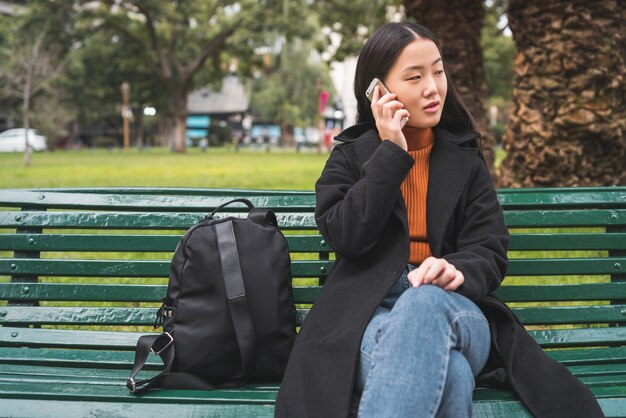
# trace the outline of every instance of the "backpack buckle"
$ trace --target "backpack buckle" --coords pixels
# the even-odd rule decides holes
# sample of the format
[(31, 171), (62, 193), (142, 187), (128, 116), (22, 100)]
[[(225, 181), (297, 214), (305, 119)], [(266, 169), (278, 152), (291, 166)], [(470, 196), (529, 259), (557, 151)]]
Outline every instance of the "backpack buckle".
[(127, 387), (133, 394), (136, 390), (136, 383), (132, 377), (129, 377), (127, 383)]
[[(159, 350), (155, 352), (154, 349), (154, 344), (150, 349), (151, 352), (156, 355), (159, 355), (172, 344), (174, 340), (172, 335), (168, 332), (164, 332), (161, 336), (165, 335), (166, 336), (169, 338), (169, 341)], [(157, 340), (155, 342), (159, 340), (157, 338)]]

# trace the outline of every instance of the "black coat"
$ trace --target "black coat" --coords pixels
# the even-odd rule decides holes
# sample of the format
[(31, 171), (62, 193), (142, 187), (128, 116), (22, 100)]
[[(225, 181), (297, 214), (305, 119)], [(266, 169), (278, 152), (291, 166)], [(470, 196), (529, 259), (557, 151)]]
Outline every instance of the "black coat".
[[(408, 262), (409, 248), (407, 212), (400, 186), (414, 164), (414, 158), (390, 140), (381, 142), (373, 124), (358, 124), (346, 130), (335, 139), (345, 142), (334, 148), (316, 185), (316, 221), (323, 236), (335, 252), (337, 258), (321, 292), (303, 324), (296, 340), (276, 402), (276, 417), (287, 418), (343, 418), (349, 415), (361, 339), (369, 319)], [(566, 368), (546, 355), (505, 305), (493, 293), (499, 286), (506, 272), (509, 236), (492, 180), (476, 146), (476, 133), (467, 131), (454, 134), (435, 127), (435, 141), (431, 152), (427, 198), (427, 235), (432, 255), (446, 259), (464, 274), (465, 282), (457, 291), (476, 302), (488, 319), (492, 336), (490, 359), (478, 379), (479, 384), (512, 387), (531, 412), (540, 417), (599, 417), (604, 416), (591, 392), (568, 372)]]

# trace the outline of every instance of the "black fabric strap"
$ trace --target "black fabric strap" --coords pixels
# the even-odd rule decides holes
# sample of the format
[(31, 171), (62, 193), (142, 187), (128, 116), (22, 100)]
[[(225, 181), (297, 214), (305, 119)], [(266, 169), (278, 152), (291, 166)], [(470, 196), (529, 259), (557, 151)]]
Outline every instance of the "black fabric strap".
[(240, 351), (242, 368), (234, 378), (247, 378), (255, 370), (257, 358), (257, 346), (256, 335), (245, 290), (235, 235), (232, 220), (215, 224), (218, 241), (218, 247), (227, 299), (234, 328)]
[[(138, 341), (134, 366), (127, 381), (127, 388), (134, 394), (138, 395), (151, 388), (199, 390), (211, 390), (219, 388), (225, 388), (242, 386), (246, 382), (241, 379), (231, 379), (223, 383), (216, 385), (194, 374), (177, 372), (175, 373), (169, 373), (175, 356), (175, 348), (170, 337), (167, 333), (157, 335), (148, 335), (140, 337)], [(161, 372), (152, 378), (135, 381), (135, 377), (144, 365), (148, 357), (151, 352), (159, 354), (165, 366)]]
[(214, 215), (224, 207), (237, 202), (243, 203), (250, 209), (254, 208), (254, 207), (253, 203), (249, 200), (244, 198), (238, 198), (224, 203), (215, 208), (211, 213), (205, 216), (205, 219), (212, 219)]
[(259, 224), (268, 224), (278, 228), (278, 224), (277, 219), (275, 214), (272, 210), (261, 208), (254, 208), (249, 211), (247, 219)]
[[(134, 364), (127, 382), (127, 388), (133, 393), (138, 393), (148, 388), (156, 386), (157, 379), (169, 372), (173, 363), (175, 350), (174, 351), (173, 339), (172, 335), (168, 333), (163, 333), (159, 335), (146, 335), (139, 338), (137, 344)], [(152, 378), (135, 381), (135, 378), (146, 362), (148, 357), (151, 352), (159, 355), (164, 363), (164, 369), (157, 375)]]

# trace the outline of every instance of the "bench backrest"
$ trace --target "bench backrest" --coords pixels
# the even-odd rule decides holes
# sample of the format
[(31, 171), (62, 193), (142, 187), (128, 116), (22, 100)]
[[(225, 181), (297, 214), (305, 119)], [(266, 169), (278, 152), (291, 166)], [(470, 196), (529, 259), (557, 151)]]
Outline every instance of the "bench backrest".
[[(57, 189), (53, 190), (0, 190), (0, 334), (0, 353), (3, 346), (108, 348), (122, 350), (133, 349), (137, 336), (150, 330), (165, 290), (171, 254), (184, 231), (221, 203), (241, 196), (250, 199), (255, 205), (273, 209), (287, 238), (292, 256), (295, 301), (298, 305), (297, 323), (301, 323), (332, 267), (334, 254), (317, 230), (313, 214), (315, 203), (314, 192), (283, 191), (177, 189)], [(498, 294), (510, 304), (543, 347), (570, 347), (626, 344), (626, 327), (620, 327), (626, 320), (626, 187), (589, 188), (501, 189), (498, 194), (512, 235), (508, 276)], [(245, 216), (243, 206), (230, 206), (222, 216)]]

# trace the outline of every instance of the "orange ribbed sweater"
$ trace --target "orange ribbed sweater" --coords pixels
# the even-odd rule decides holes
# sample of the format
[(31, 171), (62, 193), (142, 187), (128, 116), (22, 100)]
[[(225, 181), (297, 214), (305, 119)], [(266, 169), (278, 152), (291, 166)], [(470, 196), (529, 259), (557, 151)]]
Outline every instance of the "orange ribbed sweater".
[(427, 238), (426, 215), (426, 197), (428, 188), (429, 166), (429, 160), (434, 140), (434, 134), (432, 128), (422, 129), (405, 126), (403, 130), (408, 146), (408, 153), (416, 160), (414, 165), (401, 185), (401, 189), (407, 208), (410, 243), (409, 263), (416, 265), (432, 255)]

